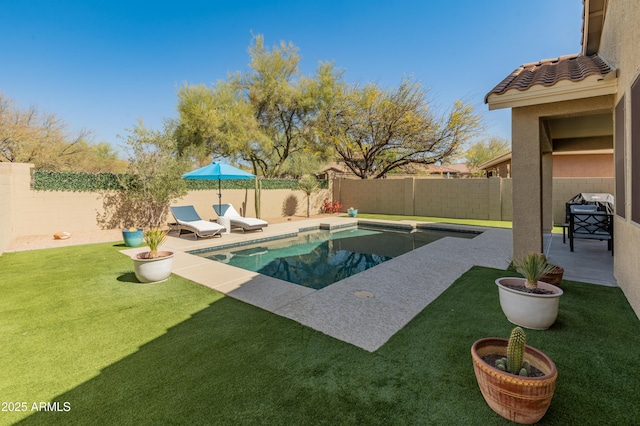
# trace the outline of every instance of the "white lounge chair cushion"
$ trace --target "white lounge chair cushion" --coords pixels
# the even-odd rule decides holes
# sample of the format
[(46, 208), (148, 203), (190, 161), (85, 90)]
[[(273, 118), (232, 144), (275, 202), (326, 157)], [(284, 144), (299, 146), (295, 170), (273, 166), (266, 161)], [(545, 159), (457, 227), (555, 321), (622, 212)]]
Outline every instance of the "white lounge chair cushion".
[(225, 227), (217, 223), (203, 220), (189, 221), (183, 221), (176, 219), (180, 225), (188, 226), (197, 229), (200, 234), (212, 233), (220, 231), (225, 230)]
[[(228, 218), (232, 220), (232, 223), (237, 223), (246, 225), (248, 227), (256, 227), (267, 226), (268, 222), (258, 218), (242, 217), (234, 208), (231, 204), (223, 204), (220, 206), (214, 204), (214, 208), (218, 214), (222, 217)], [(219, 210), (221, 206), (222, 212), (221, 216)]]

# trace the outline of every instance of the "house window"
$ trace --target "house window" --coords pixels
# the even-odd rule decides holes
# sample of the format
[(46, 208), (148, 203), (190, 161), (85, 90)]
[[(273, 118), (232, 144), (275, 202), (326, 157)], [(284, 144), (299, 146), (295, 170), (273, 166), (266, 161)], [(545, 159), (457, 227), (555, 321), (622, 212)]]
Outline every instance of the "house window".
[(631, 174), (631, 220), (640, 224), (640, 134), (640, 77), (638, 77), (631, 87)]
[(626, 218), (625, 179), (625, 160), (626, 156), (625, 149), (625, 97), (623, 96), (620, 100), (615, 109), (615, 134), (614, 138), (615, 172), (615, 210), (617, 215), (623, 218)]

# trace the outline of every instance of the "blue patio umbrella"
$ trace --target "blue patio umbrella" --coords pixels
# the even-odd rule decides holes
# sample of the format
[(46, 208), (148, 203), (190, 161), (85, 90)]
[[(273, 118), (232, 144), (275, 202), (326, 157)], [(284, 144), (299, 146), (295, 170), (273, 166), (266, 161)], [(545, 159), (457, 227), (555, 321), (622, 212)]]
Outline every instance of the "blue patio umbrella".
[(203, 180), (218, 180), (218, 189), (219, 205), (221, 209), (221, 180), (229, 180), (250, 179), (255, 178), (255, 175), (244, 171), (228, 164), (220, 162), (213, 162), (208, 165), (184, 174), (181, 176), (186, 179)]

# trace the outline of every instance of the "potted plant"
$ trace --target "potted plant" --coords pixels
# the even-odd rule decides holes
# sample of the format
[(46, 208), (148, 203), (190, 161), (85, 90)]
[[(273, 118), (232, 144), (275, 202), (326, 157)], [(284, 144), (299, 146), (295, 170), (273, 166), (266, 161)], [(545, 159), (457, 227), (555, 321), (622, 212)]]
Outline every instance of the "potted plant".
[(551, 284), (556, 286), (560, 286), (562, 282), (564, 271), (563, 267), (550, 261), (547, 262), (551, 265), (552, 269), (547, 273), (540, 278), (540, 281)]
[(526, 336), (524, 330), (518, 326), (512, 330), (509, 340), (498, 338), (486, 338), (478, 340), (472, 346), (471, 351), (475, 375), (483, 397), (491, 409), (501, 416), (511, 421), (522, 424), (532, 424), (538, 422), (546, 413), (550, 405), (554, 393), (557, 376), (557, 369), (553, 362), (546, 354), (526, 344)]
[(349, 217), (356, 217), (358, 212), (358, 210), (352, 207), (350, 207), (347, 211)]
[(139, 247), (142, 243), (144, 239), (143, 236), (143, 228), (131, 227), (122, 230), (123, 239), (126, 246), (129, 247)]
[(157, 250), (165, 240), (168, 232), (161, 229), (165, 226), (165, 218), (172, 202), (187, 194), (186, 184), (181, 175), (189, 168), (188, 159), (176, 155), (178, 145), (175, 134), (175, 123), (166, 120), (162, 131), (155, 131), (148, 129), (141, 123), (132, 130), (126, 140), (130, 153), (129, 163), (127, 174), (120, 180), (125, 197), (129, 201), (128, 208), (137, 211), (136, 219), (145, 227), (143, 238), (151, 250), (132, 256), (135, 274), (140, 282), (155, 282), (164, 280), (170, 275), (173, 259), (173, 252)]
[(166, 280), (171, 273), (174, 253), (170, 251), (158, 251), (159, 246), (166, 241), (167, 231), (156, 228), (144, 231), (144, 240), (149, 247), (149, 251), (136, 254), (132, 258), (134, 262), (134, 272), (138, 280), (142, 283), (158, 282)]
[(545, 256), (539, 253), (529, 253), (522, 258), (513, 262), (515, 269), (525, 278), (509, 277), (500, 278), (495, 281), (499, 289), (499, 297), (501, 307), (508, 320), (514, 324), (527, 328), (541, 330), (548, 329), (557, 319), (559, 304), (559, 299), (563, 292), (559, 287), (540, 281), (541, 277), (550, 272), (554, 265), (549, 264)]

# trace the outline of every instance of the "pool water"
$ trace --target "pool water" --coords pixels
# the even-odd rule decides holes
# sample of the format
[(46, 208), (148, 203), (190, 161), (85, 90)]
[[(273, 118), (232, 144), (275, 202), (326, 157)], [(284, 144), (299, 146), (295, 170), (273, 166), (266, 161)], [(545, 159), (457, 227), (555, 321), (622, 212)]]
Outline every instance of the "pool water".
[(193, 253), (203, 257), (314, 289), (322, 288), (422, 246), (447, 236), (473, 238), (476, 234), (471, 233), (434, 230), (419, 230), (412, 232), (390, 230), (370, 229), (361, 227), (338, 231), (316, 231), (299, 234), (298, 236), (228, 249)]

